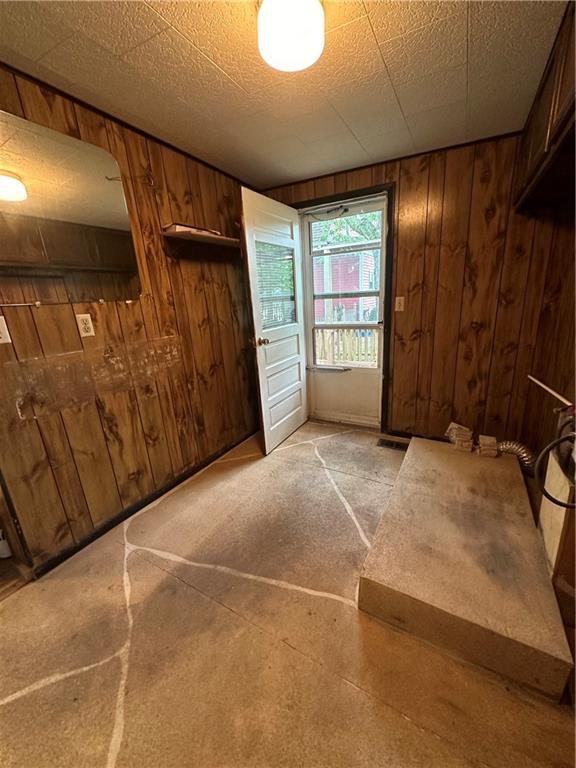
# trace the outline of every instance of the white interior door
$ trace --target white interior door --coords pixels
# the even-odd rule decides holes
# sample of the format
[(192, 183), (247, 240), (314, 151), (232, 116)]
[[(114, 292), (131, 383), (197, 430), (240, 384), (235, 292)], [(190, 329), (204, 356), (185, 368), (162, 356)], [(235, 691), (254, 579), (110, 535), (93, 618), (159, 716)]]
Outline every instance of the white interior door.
[(256, 348), (265, 449), (267, 454), (307, 420), (306, 364), (304, 325), (301, 249), (298, 211), (264, 196), (243, 188), (242, 193), (250, 283), (256, 338)]

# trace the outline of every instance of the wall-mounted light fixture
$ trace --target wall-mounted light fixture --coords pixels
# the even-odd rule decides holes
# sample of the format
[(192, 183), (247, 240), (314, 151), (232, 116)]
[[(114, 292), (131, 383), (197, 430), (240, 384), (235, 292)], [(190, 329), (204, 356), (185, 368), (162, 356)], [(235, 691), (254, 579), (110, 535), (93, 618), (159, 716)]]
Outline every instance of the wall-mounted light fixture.
[(12, 202), (17, 202), (26, 200), (28, 196), (26, 187), (18, 175), (6, 171), (0, 170), (0, 200)]
[(283, 72), (295, 72), (308, 68), (317, 61), (324, 49), (325, 27), (324, 9), (320, 0), (262, 0), (258, 14), (258, 44), (261, 57), (272, 67)]

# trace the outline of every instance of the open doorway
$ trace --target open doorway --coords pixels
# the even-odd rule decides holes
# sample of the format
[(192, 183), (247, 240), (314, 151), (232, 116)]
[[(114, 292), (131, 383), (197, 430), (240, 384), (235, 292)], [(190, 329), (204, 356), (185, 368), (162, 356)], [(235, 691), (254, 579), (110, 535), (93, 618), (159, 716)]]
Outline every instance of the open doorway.
[(379, 427), (382, 422), (382, 409), (385, 350), (384, 333), (386, 281), (387, 197), (386, 193), (358, 200), (335, 202), (302, 211), (302, 220), (306, 326), (309, 379), (309, 415), (322, 419)]

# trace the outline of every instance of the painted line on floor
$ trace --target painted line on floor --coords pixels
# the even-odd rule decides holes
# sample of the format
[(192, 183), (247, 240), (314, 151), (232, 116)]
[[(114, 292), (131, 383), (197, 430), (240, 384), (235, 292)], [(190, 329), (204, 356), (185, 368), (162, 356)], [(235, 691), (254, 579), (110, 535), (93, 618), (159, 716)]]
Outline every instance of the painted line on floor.
[(108, 755), (106, 764), (107, 768), (115, 768), (122, 742), (124, 732), (126, 687), (128, 678), (133, 624), (133, 617), (131, 605), (131, 583), (128, 566), (128, 559), (133, 549), (127, 538), (128, 520), (122, 524), (123, 531), (124, 547), (123, 572), (123, 586), (126, 616), (128, 624), (127, 637), (125, 642), (119, 653), (121, 668), (114, 717), (114, 724), (109, 745)]
[(332, 437), (359, 431), (360, 430), (354, 429), (349, 429), (334, 433), (314, 438), (309, 439), (283, 446), (282, 445), (276, 448), (275, 448), (273, 452), (278, 452), (282, 451), (302, 445), (308, 444), (312, 444), (314, 445), (316, 441), (321, 440), (328, 439)]
[(72, 677), (82, 674), (106, 664), (120, 656), (122, 649), (99, 661), (61, 673), (57, 673), (42, 679), (0, 700), (0, 706), (6, 705), (34, 692)]
[(320, 591), (271, 578), (240, 571), (230, 567), (216, 564), (204, 563), (190, 560), (174, 553), (143, 546), (130, 545), (133, 550), (140, 550), (149, 552), (163, 559), (173, 562), (203, 569), (216, 571), (248, 580), (254, 581), (281, 588), (286, 590), (300, 592), (315, 597), (320, 597), (330, 599), (355, 608), (357, 607), (355, 601), (336, 594)]
[(368, 549), (371, 549), (371, 544), (355, 514), (351, 506), (340, 490), (320, 452), (315, 444), (314, 451), (316, 456), (320, 461), (325, 472), (341, 502), (346, 512), (354, 524), (362, 541)]

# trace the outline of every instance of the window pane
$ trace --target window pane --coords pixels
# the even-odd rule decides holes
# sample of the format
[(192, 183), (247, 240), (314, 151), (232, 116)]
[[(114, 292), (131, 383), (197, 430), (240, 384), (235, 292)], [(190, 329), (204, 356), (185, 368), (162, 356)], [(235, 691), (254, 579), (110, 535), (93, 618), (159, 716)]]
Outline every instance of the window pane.
[(380, 249), (372, 249), (355, 252), (329, 255), (313, 256), (313, 271), (314, 295), (337, 293), (344, 293), (379, 290), (380, 278)]
[(256, 259), (258, 290), (260, 301), (262, 328), (266, 329), (290, 324), (296, 321), (294, 277), (294, 249), (284, 246), (256, 241)]
[(315, 324), (329, 324), (374, 323), (378, 322), (378, 304), (379, 300), (377, 296), (362, 296), (356, 297), (329, 299), (314, 299), (314, 308)]
[(332, 329), (314, 328), (315, 363), (329, 365), (343, 365), (355, 367), (361, 367), (376, 368), (378, 357), (378, 339), (376, 330), (360, 328), (356, 329)]
[(311, 240), (313, 252), (322, 251), (332, 248), (361, 245), (369, 245), (380, 247), (382, 234), (382, 211), (372, 211), (374, 212), (360, 213), (323, 221), (311, 221)]

